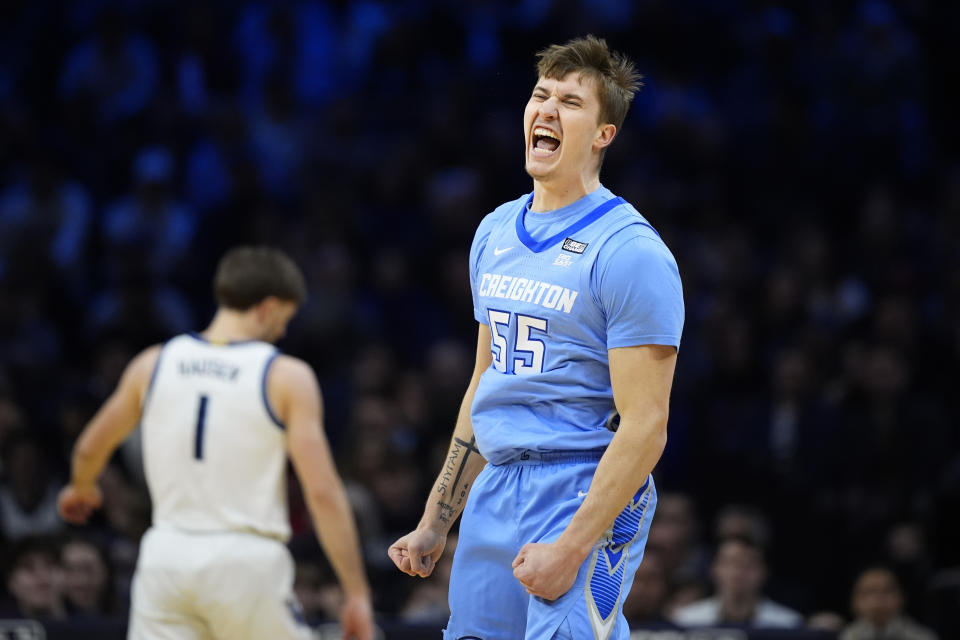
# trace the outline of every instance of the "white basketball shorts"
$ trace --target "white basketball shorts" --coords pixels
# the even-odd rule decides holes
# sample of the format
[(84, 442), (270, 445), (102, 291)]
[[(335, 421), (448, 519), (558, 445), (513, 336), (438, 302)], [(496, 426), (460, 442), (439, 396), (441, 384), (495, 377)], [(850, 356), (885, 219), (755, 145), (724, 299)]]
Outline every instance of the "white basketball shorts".
[(293, 593), (293, 561), (285, 545), (276, 540), (240, 532), (206, 533), (189, 533), (166, 529), (151, 528), (144, 536), (133, 581), (130, 623), (127, 640), (178, 640), (309, 639), (314, 636), (303, 621), (299, 604)]

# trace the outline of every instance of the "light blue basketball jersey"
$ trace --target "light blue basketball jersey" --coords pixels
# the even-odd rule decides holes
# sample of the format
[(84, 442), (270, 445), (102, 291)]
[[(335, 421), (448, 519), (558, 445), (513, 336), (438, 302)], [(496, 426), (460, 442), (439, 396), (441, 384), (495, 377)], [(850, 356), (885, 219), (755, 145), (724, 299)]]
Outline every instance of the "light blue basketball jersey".
[(472, 405), (472, 422), (479, 449), (487, 460), (496, 464), (515, 458), (523, 450), (544, 451), (589, 450), (606, 448), (613, 435), (607, 423), (616, 419), (609, 372), (608, 348), (653, 344), (679, 346), (684, 314), (681, 283), (675, 259), (652, 226), (630, 205), (602, 187), (566, 207), (546, 213), (529, 212), (532, 193), (502, 205), (483, 219), (475, 235), (470, 256), (471, 281), (476, 319), (490, 327), (493, 364), (482, 376)]

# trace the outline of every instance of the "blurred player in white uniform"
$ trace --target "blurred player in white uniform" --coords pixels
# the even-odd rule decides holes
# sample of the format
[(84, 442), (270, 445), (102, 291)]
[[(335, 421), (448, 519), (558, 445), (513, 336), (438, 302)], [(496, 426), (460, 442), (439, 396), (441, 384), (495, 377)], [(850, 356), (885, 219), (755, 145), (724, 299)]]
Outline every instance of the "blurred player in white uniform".
[(213, 286), (219, 307), (211, 325), (202, 334), (185, 334), (146, 349), (130, 362), (116, 390), (82, 432), (73, 450), (71, 482), (60, 494), (59, 509), (66, 521), (83, 524), (103, 500), (95, 482), (115, 449), (139, 423), (142, 429), (145, 472), (153, 504), (153, 524), (143, 538), (133, 586), (129, 639), (264, 639), (311, 638), (293, 594), (293, 563), (285, 544), (290, 535), (284, 478), (288, 453), (300, 481), (321, 544), (337, 574), (347, 597), (340, 616), (345, 638), (368, 640), (373, 636), (372, 608), (354, 519), (323, 433), (321, 396), (313, 371), (305, 362), (279, 353), (272, 343), (279, 339), (307, 293), (302, 273), (284, 253), (269, 248), (241, 247), (229, 251), (219, 264)]

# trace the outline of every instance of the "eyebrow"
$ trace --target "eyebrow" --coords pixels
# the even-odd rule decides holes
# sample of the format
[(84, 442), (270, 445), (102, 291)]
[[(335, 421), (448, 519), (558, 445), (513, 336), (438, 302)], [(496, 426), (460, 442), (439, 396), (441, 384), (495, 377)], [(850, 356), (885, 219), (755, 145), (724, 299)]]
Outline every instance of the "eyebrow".
[[(581, 95), (574, 93), (567, 93), (560, 96), (560, 99), (563, 100), (574, 99), (582, 102), (584, 99)], [(549, 95), (550, 91), (541, 85), (535, 85), (534, 92), (540, 91)]]

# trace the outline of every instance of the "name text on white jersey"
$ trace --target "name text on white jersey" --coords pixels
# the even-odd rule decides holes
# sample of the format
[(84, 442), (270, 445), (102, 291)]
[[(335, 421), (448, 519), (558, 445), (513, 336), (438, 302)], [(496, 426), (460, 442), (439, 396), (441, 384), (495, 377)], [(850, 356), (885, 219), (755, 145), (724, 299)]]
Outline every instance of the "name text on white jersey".
[(183, 376), (206, 376), (213, 377), (228, 381), (234, 381), (239, 373), (239, 367), (230, 363), (214, 359), (192, 359), (178, 361), (178, 372)]

